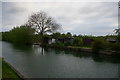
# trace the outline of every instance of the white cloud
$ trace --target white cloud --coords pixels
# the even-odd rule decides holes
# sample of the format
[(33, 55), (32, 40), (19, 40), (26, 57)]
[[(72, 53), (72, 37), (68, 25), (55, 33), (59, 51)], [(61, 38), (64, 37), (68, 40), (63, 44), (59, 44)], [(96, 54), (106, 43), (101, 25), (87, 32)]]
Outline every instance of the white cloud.
[(46, 12), (49, 15), (55, 18), (56, 21), (61, 24), (63, 29), (62, 32), (70, 32), (74, 34), (86, 34), (101, 35), (105, 35), (109, 33), (111, 33), (112, 35), (113, 29), (117, 28), (118, 16), (118, 7), (117, 3), (113, 2), (3, 2), (2, 10), (3, 12), (3, 19), (2, 17), (3, 23), (3, 31), (9, 30), (13, 27), (17, 25), (20, 25), (25, 23), (30, 15), (32, 14), (30, 13), (41, 11), (41, 10)]
[(2, 2), (0, 0), (0, 33), (2, 30)]

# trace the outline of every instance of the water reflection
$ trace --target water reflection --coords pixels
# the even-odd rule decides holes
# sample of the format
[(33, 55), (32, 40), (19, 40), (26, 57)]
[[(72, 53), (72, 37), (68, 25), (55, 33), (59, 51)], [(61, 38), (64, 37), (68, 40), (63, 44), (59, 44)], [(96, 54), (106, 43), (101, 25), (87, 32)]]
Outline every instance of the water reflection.
[(52, 78), (89, 78), (87, 77), (94, 78), (100, 78), (98, 77), (105, 78), (114, 78), (118, 77), (118, 64), (120, 61), (120, 59), (113, 57), (106, 56), (93, 54), (91, 53), (87, 53), (79, 52), (71, 50), (66, 50), (57, 48), (53, 48), (45, 47), (43, 48), (38, 45), (16, 45), (4, 42), (2, 47), (3, 51), (3, 55), (6, 60), (23, 74), (29, 78), (48, 78), (49, 76)]
[(38, 45), (27, 45), (15, 44), (11, 44), (11, 47), (15, 49), (16, 50), (24, 52), (32, 52), (36, 54), (37, 55), (45, 55), (44, 48)]
[(17, 50), (19, 50), (25, 52), (29, 51), (33, 48), (31, 47), (33, 46), (29, 45), (17, 44), (11, 44), (11, 48), (12, 47)]
[(32, 45), (32, 49), (35, 54), (38, 55), (45, 55), (44, 48), (39, 46), (40, 45)]
[(104, 61), (103, 57), (97, 54), (92, 54), (92, 57), (94, 61), (99, 62), (103, 62)]
[(113, 56), (114, 57), (108, 56), (95, 54), (89, 53), (78, 52), (78, 51), (67, 50), (55, 48), (54, 50), (54, 48), (42, 47), (38, 45), (22, 45), (18, 44), (20, 45), (16, 44), (11, 44), (14, 49), (25, 52), (31, 52), (36, 54), (37, 55), (43, 55), (44, 56), (50, 54), (48, 53), (62, 54), (70, 55), (80, 58), (87, 58), (91, 57), (95, 62), (105, 62), (116, 63), (120, 63), (120, 61), (119, 57)]
[[(105, 62), (116, 63), (120, 63), (120, 58), (115, 56), (102, 55), (90, 53), (81, 52), (69, 50), (64, 50), (64, 52), (66, 55), (69, 54), (70, 54), (76, 57), (83, 58), (87, 58), (92, 57), (92, 59), (96, 62)], [(55, 52), (56, 54), (60, 54), (63, 50), (64, 49), (55, 49)]]

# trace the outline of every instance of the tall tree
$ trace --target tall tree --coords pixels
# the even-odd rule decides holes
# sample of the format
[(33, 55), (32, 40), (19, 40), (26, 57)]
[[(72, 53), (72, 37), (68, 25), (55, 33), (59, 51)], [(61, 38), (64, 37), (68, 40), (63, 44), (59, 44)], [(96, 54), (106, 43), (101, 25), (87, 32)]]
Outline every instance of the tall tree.
[(41, 11), (42, 12), (38, 12), (31, 15), (28, 20), (26, 24), (26, 25), (31, 27), (35, 29), (35, 32), (39, 35), (41, 35), (41, 43), (43, 43), (43, 35), (48, 32), (51, 32), (49, 33), (54, 32), (60, 28), (60, 25), (57, 23), (56, 22), (52, 17), (48, 16), (45, 12)]

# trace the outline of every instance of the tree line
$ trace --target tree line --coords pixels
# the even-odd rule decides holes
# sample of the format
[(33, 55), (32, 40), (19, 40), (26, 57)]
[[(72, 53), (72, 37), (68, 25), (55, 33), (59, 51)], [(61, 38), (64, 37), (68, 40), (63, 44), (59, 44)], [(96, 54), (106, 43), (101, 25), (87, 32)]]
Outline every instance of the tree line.
[[(118, 43), (120, 43), (120, 29), (115, 29), (115, 31), (116, 35), (102, 36), (82, 35), (75, 35), (75, 34), (73, 35), (69, 32), (68, 31), (65, 35), (64, 33), (62, 34), (56, 31), (60, 29), (61, 29), (61, 25), (56, 22), (53, 17), (48, 16), (45, 12), (41, 11), (41, 12), (34, 13), (29, 17), (27, 22), (23, 25), (15, 27), (11, 30), (6, 32), (2, 32), (2, 39), (3, 41), (7, 41), (15, 43), (26, 44), (39, 43), (43, 44), (44, 42), (44, 37), (53, 38), (65, 38), (74, 37), (74, 39), (72, 43), (70, 42), (64, 44), (59, 42), (55, 43), (58, 45), (71, 46), (78, 46), (82, 47), (84, 46), (83, 43), (83, 39), (86, 38), (94, 39), (94, 42), (91, 46), (90, 44), (90, 48), (92, 45), (93, 49), (101, 49), (107, 45), (109, 47), (111, 44), (105, 41), (105, 39), (109, 37), (112, 38), (117, 38), (117, 43), (113, 44), (115, 45), (112, 44), (114, 51), (115, 49), (119, 50), (120, 49)], [(48, 33), (53, 33), (51, 34), (46, 34)]]

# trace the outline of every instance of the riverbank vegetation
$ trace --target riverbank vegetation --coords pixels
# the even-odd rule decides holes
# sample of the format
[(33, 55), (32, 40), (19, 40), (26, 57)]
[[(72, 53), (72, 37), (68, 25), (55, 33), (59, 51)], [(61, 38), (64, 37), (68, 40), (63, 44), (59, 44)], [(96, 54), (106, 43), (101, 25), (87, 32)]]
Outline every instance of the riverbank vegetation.
[(80, 35), (82, 34), (76, 35), (77, 34), (72, 35), (70, 32), (64, 33), (55, 32), (62, 27), (57, 23), (56, 22), (53, 18), (48, 16), (45, 12), (39, 12), (31, 15), (28, 20), (24, 25), (16, 27), (11, 30), (7, 32), (2, 32), (2, 39), (3, 41), (7, 41), (15, 43), (24, 44), (33, 44), (33, 43), (42, 45), (48, 45), (64, 47), (71, 47), (69, 46), (76, 48), (90, 48), (92, 49), (94, 53), (98, 53), (102, 50), (114, 52), (112, 53), (117, 54), (120, 52), (120, 29), (115, 29), (115, 34), (113, 35), (100, 36), (84, 35)]
[[(43, 40), (44, 45), (49, 45), (63, 47), (67, 47), (82, 48), (88, 48), (92, 49), (94, 53), (99, 53), (101, 50), (110, 52), (110, 51), (114, 53), (114, 54), (118, 54), (118, 53), (120, 49), (120, 45), (119, 47), (120, 43), (117, 40), (117, 35), (98, 36), (94, 36), (80, 35), (73, 35), (69, 32), (65, 34), (62, 34), (57, 32), (57, 33), (50, 34), (48, 35), (49, 34), (44, 34), (43, 37), (44, 37)], [(19, 29), (22, 30), (21, 27), (24, 27), (22, 26), (20, 27), (14, 28), (14, 29), (8, 32), (3, 32), (2, 34), (3, 38), (2, 39), (3, 41), (7, 41), (20, 44), (22, 43), (23, 44), (31, 44), (35, 43), (37, 44), (39, 43), (40, 45), (41, 41), (41, 35), (36, 34), (35, 35), (33, 31), (32, 33), (30, 32), (29, 34), (29, 30), (27, 33), (27, 30), (24, 34), (24, 28), (22, 33), (22, 31), (19, 31)], [(117, 41), (110, 41), (107, 39), (112, 39)], [(54, 40), (52, 43), (53, 38)], [(27, 29), (26, 27), (25, 29)], [(30, 30), (32, 30), (31, 28)], [(68, 35), (69, 33), (69, 37)]]
[(16, 27), (11, 30), (7, 32), (3, 32), (2, 35), (2, 40), (5, 41), (17, 43), (19, 43), (22, 44), (20, 43), (24, 44), (28, 44), (32, 43), (33, 39), (33, 37), (32, 37), (34, 33), (34, 29), (31, 28), (26, 26), (19, 26), (21, 27)]

